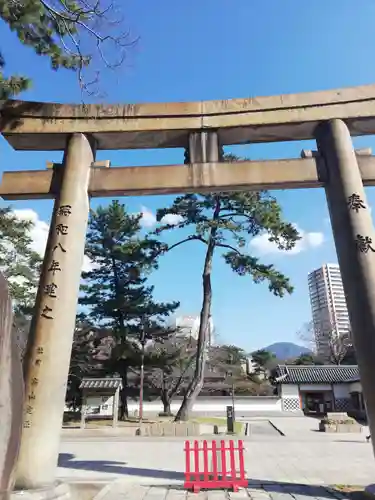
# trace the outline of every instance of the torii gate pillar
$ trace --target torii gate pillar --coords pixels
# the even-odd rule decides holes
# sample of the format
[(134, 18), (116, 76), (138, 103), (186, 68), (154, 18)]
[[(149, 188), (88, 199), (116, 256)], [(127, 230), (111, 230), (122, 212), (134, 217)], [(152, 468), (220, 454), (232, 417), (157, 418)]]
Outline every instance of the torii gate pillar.
[[(325, 160), (327, 180), (325, 184), (325, 188), (332, 226), (335, 244), (343, 282), (363, 391), (371, 433), (375, 437), (375, 378), (374, 371), (375, 349), (375, 237), (371, 214), (367, 201), (357, 160), (348, 128), (343, 120), (336, 119), (322, 122), (317, 131), (317, 141), (319, 150)], [(375, 439), (372, 440), (375, 454)]]
[(16, 489), (25, 489), (32, 490), (51, 487), (54, 483), (59, 452), (62, 418), (64, 410), (66, 388), (75, 322), (81, 271), (83, 262), (89, 207), (88, 189), (91, 165), (94, 160), (94, 150), (88, 138), (82, 134), (74, 134), (68, 139), (61, 173), (59, 192), (55, 202), (37, 296), (34, 316), (30, 331), (26, 356), (25, 377), (26, 390), (25, 395), (23, 430), (16, 474)]

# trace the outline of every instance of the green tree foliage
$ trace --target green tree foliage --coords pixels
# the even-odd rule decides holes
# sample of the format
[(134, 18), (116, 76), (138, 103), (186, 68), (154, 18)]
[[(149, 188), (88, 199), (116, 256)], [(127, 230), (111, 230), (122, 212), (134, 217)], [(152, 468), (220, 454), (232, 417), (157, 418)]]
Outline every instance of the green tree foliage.
[[(53, 71), (62, 68), (74, 71), (78, 74), (79, 82), (82, 88), (93, 89), (93, 85), (98, 81), (99, 72), (105, 68), (113, 69), (121, 65), (125, 57), (127, 49), (134, 44), (135, 40), (131, 40), (128, 31), (124, 32), (118, 10), (115, 4), (108, 0), (0, 0), (0, 16), (4, 23), (15, 33), (22, 44), (31, 48), (36, 54), (49, 58)], [(0, 101), (16, 95), (30, 87), (30, 81), (27, 76), (19, 75), (8, 75), (4, 74), (5, 62), (4, 56), (0, 52)], [(87, 80), (84, 70), (94, 66), (92, 75)]]
[(80, 304), (86, 307), (86, 317), (89, 322), (97, 327), (110, 331), (115, 343), (105, 367), (110, 372), (117, 373), (122, 377), (123, 389), (121, 396), (121, 418), (127, 417), (128, 372), (130, 367), (139, 365), (139, 339), (147, 323), (147, 333), (157, 330), (167, 317), (179, 306), (178, 302), (160, 303), (153, 301), (153, 287), (146, 284), (148, 272), (157, 267), (157, 257), (160, 253), (162, 245), (156, 240), (140, 234), (141, 229), (140, 222), (142, 216), (128, 214), (124, 205), (115, 201), (110, 205), (91, 212), (86, 243), (86, 253), (91, 260), (93, 267), (91, 271), (83, 273), (84, 282)]
[(41, 260), (40, 255), (31, 248), (32, 240), (30, 236), (30, 231), (33, 227), (33, 221), (20, 219), (8, 208), (0, 208), (0, 269), (8, 281), (11, 296), (15, 313), (30, 316), (33, 310), (40, 272)]
[(41, 256), (31, 248), (32, 240), (30, 236), (30, 232), (33, 227), (33, 220), (23, 220), (19, 218), (12, 212), (10, 208), (0, 208), (0, 270), (7, 279), (12, 300), (14, 314), (13, 319), (13, 334), (16, 338), (20, 353), (21, 359), (26, 348), (31, 316), (33, 311), (40, 272), (41, 262)]
[(233, 345), (219, 345), (215, 346), (211, 346), (208, 350), (207, 365), (211, 369), (226, 376), (226, 378), (233, 380), (243, 380), (247, 379), (246, 370), (246, 354), (243, 349)]
[(264, 378), (267, 372), (267, 371), (274, 367), (276, 362), (276, 357), (273, 353), (268, 351), (264, 349), (261, 349), (256, 351), (251, 354), (252, 359), (256, 366), (255, 373), (258, 375), (262, 374)]
[(246, 395), (268, 395), (272, 393), (270, 384), (261, 380), (256, 374), (247, 374), (246, 369), (246, 360), (248, 356), (242, 348), (232, 345), (222, 345), (218, 346), (213, 346), (209, 349), (208, 354), (207, 365), (212, 369), (225, 376), (224, 381), (217, 386), (226, 388), (226, 394), (232, 393)]
[(88, 324), (84, 324), (78, 323), (75, 328), (73, 340), (69, 371), (67, 386), (66, 401), (67, 405), (75, 410), (81, 406), (81, 394), (80, 387), (83, 377), (91, 375), (96, 364), (94, 356), (95, 352), (95, 347), (96, 331)]
[[(174, 214), (179, 221), (176, 225), (163, 225), (156, 230), (157, 234), (167, 231), (180, 229), (188, 235), (175, 243), (166, 247), (164, 251), (170, 251), (174, 248), (183, 244), (203, 244), (206, 250), (202, 273), (203, 298), (201, 311), (196, 363), (194, 376), (185, 394), (184, 401), (175, 419), (187, 419), (192, 406), (203, 385), (204, 369), (206, 359), (208, 336), (208, 327), (211, 313), (212, 291), (211, 281), (213, 258), (216, 251), (221, 253), (225, 263), (237, 274), (242, 277), (247, 276), (256, 283), (266, 282), (271, 292), (275, 295), (281, 297), (286, 293), (292, 293), (292, 287), (288, 279), (271, 264), (265, 264), (249, 253), (248, 242), (250, 238), (267, 231), (270, 241), (274, 242), (280, 249), (288, 250), (293, 248), (299, 236), (295, 227), (283, 220), (281, 209), (275, 198), (265, 191), (257, 192), (240, 192), (197, 194), (189, 194), (177, 197), (170, 207), (159, 210), (156, 217), (160, 222), (166, 214)], [(235, 159), (231, 155), (230, 160)]]
[(318, 358), (312, 354), (304, 353), (292, 361), (292, 364), (299, 365), (323, 365), (323, 362)]
[(234, 367), (241, 370), (246, 361), (247, 356), (245, 351), (241, 348), (234, 345), (225, 345), (213, 346), (209, 349), (211, 362), (219, 363), (221, 368), (219, 369), (228, 371)]

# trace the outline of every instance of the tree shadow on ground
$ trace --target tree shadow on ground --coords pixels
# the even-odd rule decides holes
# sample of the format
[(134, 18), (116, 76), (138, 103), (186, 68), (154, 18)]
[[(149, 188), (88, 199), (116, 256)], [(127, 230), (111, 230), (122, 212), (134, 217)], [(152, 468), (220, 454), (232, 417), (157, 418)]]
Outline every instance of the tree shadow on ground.
[[(63, 453), (59, 455), (58, 466), (64, 468), (100, 472), (127, 476), (139, 476), (149, 478), (172, 480), (183, 482), (185, 476), (183, 472), (167, 470), (154, 469), (131, 467), (126, 466), (126, 462), (111, 461), (103, 460), (75, 460), (75, 455)], [(293, 497), (300, 495), (333, 500), (338, 497), (342, 497), (342, 493), (344, 493), (343, 497), (352, 500), (363, 500), (365, 493), (358, 488), (357, 491), (347, 491), (338, 493), (338, 491), (328, 486), (320, 485), (299, 484), (295, 483), (262, 479), (257, 480), (249, 478), (249, 488), (264, 491), (271, 494), (287, 494)], [(165, 488), (168, 483), (167, 480), (165, 484), (155, 484), (154, 487), (159, 488)], [(175, 484), (171, 486), (174, 489), (183, 489), (182, 484)], [(153, 484), (151, 480), (149, 484)]]
[(184, 476), (183, 472), (153, 469), (130, 467), (126, 466), (126, 462), (111, 461), (105, 460), (75, 460), (75, 455), (63, 453), (59, 455), (58, 466), (64, 468), (99, 472), (123, 475), (148, 477), (153, 478), (163, 479), (183, 480)]

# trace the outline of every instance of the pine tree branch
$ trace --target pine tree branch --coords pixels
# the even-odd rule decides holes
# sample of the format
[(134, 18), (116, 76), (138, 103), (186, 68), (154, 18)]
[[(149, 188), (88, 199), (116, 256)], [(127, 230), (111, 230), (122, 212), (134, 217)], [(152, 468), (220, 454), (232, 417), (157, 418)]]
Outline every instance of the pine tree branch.
[(161, 253), (163, 252), (167, 252), (187, 242), (192, 241), (200, 241), (207, 245), (209, 243), (204, 238), (198, 235), (192, 235), (170, 246), (168, 246), (168, 248), (161, 251)]
[(225, 214), (221, 214), (219, 217), (219, 219), (234, 217), (244, 217), (248, 219), (250, 219), (252, 218), (248, 215), (244, 213), (238, 212), (233, 212), (231, 213)]
[(239, 255), (242, 255), (242, 253), (237, 249), (231, 245), (217, 242), (216, 241), (215, 246), (223, 248), (226, 248), (233, 251), (234, 252)]

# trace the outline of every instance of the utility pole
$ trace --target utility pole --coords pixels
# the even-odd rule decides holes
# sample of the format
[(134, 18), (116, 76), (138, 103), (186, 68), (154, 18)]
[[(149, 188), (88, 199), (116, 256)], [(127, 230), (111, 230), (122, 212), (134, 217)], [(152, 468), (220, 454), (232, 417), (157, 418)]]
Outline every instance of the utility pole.
[[(231, 377), (231, 393), (232, 399), (233, 415), (233, 419), (235, 422), (235, 394), (234, 383), (233, 370), (227, 372), (227, 375)], [(230, 362), (232, 365), (234, 360), (232, 354), (230, 354)]]
[(234, 390), (235, 392), (234, 385), (234, 381), (232, 376), (232, 401), (233, 411), (234, 421), (235, 419), (235, 395)]
[(145, 354), (146, 332), (146, 323), (143, 317), (140, 337), (141, 349), (141, 356), (140, 377), (140, 381), (139, 404), (139, 423), (141, 424), (143, 420), (143, 413), (144, 381), (144, 360)]

